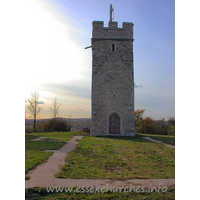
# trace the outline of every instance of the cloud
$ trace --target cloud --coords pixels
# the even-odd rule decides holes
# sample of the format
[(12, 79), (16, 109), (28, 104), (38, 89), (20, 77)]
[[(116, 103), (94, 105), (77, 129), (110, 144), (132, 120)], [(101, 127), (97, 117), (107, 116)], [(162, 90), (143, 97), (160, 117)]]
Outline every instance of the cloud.
[(75, 34), (77, 27), (74, 27), (70, 24), (63, 20), (59, 13), (52, 10), (45, 1), (31, 1), (27, 8), (28, 13), (26, 15), (26, 19), (27, 21), (24, 32), (22, 29), (22, 31), (26, 37), (23, 40), (24, 49), (29, 49), (24, 53), (26, 53), (22, 60), (24, 64), (26, 72), (25, 81), (29, 83), (36, 83), (58, 82), (60, 83), (68, 81), (75, 81), (85, 79), (89, 79), (91, 71), (90, 67), (91, 63), (90, 59), (91, 57), (90, 52), (85, 50), (75, 36)]
[[(51, 98), (52, 96), (56, 96), (61, 98), (65, 98), (69, 97), (73, 98), (73, 97), (89, 99), (91, 98), (91, 86), (87, 83), (81, 81), (77, 81), (72, 84), (72, 82), (68, 83), (43, 83), (40, 88), (40, 90), (47, 91), (45, 92), (51, 94), (51, 97), (48, 98)], [(135, 88), (142, 88), (143, 86), (135, 82)]]
[(65, 96), (63, 95), (70, 96), (79, 97), (83, 98), (90, 99), (91, 96), (90, 87), (89, 87), (82, 85), (81, 86), (81, 82), (78, 82), (72, 85), (70, 82), (70, 84), (64, 83), (46, 83), (42, 84), (42, 88), (49, 92), (53, 93), (56, 96)]

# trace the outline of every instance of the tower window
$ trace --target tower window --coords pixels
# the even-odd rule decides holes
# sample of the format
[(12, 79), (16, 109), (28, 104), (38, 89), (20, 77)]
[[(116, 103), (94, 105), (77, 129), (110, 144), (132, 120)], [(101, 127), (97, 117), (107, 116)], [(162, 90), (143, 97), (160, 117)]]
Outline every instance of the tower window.
[(112, 51), (115, 51), (115, 44), (112, 44)]

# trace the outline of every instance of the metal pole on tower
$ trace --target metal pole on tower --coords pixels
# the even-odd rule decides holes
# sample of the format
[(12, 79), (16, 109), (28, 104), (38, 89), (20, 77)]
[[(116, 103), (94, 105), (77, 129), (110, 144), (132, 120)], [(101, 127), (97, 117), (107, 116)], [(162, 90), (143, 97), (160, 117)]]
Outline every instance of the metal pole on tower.
[(114, 10), (114, 6), (113, 8), (112, 4), (110, 4), (110, 22), (112, 22), (114, 18), (113, 19), (113, 14), (112, 14)]
[(112, 21), (112, 4), (110, 4), (110, 21)]

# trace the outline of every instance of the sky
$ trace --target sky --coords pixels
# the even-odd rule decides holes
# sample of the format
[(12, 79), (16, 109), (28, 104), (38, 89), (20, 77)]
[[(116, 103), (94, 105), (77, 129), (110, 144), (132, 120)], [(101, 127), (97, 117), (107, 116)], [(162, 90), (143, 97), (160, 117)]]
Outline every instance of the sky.
[[(26, 35), (24, 39), (27, 50), (25, 62), (26, 63), (25, 78), (25, 99), (30, 98), (32, 92), (35, 90), (40, 94), (40, 100), (45, 102), (40, 106), (42, 109), (38, 118), (48, 118), (52, 117), (49, 109), (55, 97), (61, 104), (58, 117), (70, 117), (74, 118), (91, 117), (91, 93), (92, 59), (92, 49), (83, 49), (91, 45), (92, 29), (92, 21), (97, 20), (104, 21), (104, 26), (107, 26), (109, 19), (109, 10), (111, 2), (114, 6), (114, 21), (118, 21), (118, 25), (121, 26), (123, 22), (134, 22), (134, 41), (133, 45), (134, 59), (135, 99), (135, 109), (146, 109), (144, 116), (156, 119), (175, 117), (175, 4), (174, 0), (114, 0), (110, 1), (104, 0), (93, 1), (89, 0), (76, 0), (72, 1), (60, 0), (34, 0), (23, 3), (25, 10), (26, 17), (23, 30)], [(26, 110), (26, 117), (31, 119), (31, 115)]]

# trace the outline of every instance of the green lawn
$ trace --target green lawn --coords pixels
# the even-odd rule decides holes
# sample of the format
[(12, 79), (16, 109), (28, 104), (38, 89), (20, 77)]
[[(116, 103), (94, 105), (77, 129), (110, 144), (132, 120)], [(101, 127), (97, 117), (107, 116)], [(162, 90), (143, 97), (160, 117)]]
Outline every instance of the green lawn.
[[(70, 140), (73, 136), (77, 134), (78, 133), (64, 132), (66, 133), (59, 132), (55, 133), (39, 133), (25, 134), (25, 173), (26, 173), (39, 164), (43, 162), (48, 159), (49, 156), (52, 155), (52, 152), (45, 152), (42, 150), (56, 150), (62, 147), (66, 142), (66, 141)], [(48, 137), (47, 139), (39, 141), (31, 141), (31, 139), (37, 138), (40, 137)], [(28, 179), (27, 175), (26, 178), (27, 179)]]
[(175, 145), (175, 136), (161, 135), (156, 135), (148, 134), (144, 134), (138, 133), (140, 134), (136, 134), (144, 137), (151, 137), (153, 139), (161, 141), (168, 144)]
[(164, 145), (151, 142), (142, 138), (143, 137), (139, 135), (134, 138), (124, 137), (125, 138), (117, 137), (84, 137), (77, 146), (76, 149), (69, 154), (66, 159), (66, 164), (62, 168), (61, 172), (56, 176), (62, 178), (99, 178), (103, 179), (108, 178), (115, 179), (150, 178), (175, 178), (175, 150)]
[(47, 159), (52, 153), (51, 152), (47, 152), (35, 151), (27, 150), (25, 154), (25, 173), (29, 173), (27, 172), (29, 171), (34, 167), (39, 164), (43, 161)]
[(70, 140), (72, 138), (77, 135), (87, 135), (89, 134), (82, 132), (84, 131), (80, 131), (78, 132), (50, 132), (44, 133), (46, 132), (40, 133), (32, 133), (28, 135), (30, 135), (40, 137), (47, 137), (53, 140), (61, 141), (65, 141), (65, 142)]
[[(78, 200), (87, 199), (94, 200), (92, 199), (99, 200), (103, 200), (101, 199), (108, 200), (113, 199), (113, 200), (117, 199), (130, 200), (132, 199), (137, 200), (159, 200), (157, 199), (170, 200), (175, 199), (175, 189), (173, 188), (168, 188), (166, 192), (164, 192), (160, 191), (159, 193), (154, 191), (154, 192), (147, 193), (149, 192), (142, 193), (138, 193), (133, 191), (131, 192), (113, 192), (97, 193), (86, 193), (66, 192), (53, 192), (48, 193), (46, 189), (47, 188), (31, 188), (25, 190), (25, 199), (30, 200), (40, 199), (47, 200), (62, 200), (66, 199), (69, 200), (73, 200), (77, 199)], [(75, 188), (73, 188), (74, 192)]]
[[(175, 150), (165, 146), (164, 145), (151, 142), (142, 138), (144, 136), (154, 137), (154, 139), (158, 139), (159, 137), (164, 138), (164, 142), (169, 143), (167, 140), (173, 142), (174, 138), (160, 136), (156, 136), (139, 134), (134, 138), (124, 137), (126, 138), (114, 137), (84, 137), (77, 146), (75, 150), (70, 153), (66, 159), (66, 165), (62, 166), (62, 170), (56, 177), (69, 178), (103, 178), (119, 179), (142, 178), (174, 178), (175, 174)], [(127, 193), (123, 192), (87, 193), (63, 192), (47, 192), (46, 188), (31, 188), (25, 190), (25, 199), (39, 199), (101, 199), (150, 199), (175, 199), (175, 188), (170, 188), (165, 192), (138, 193), (133, 191)], [(31, 169), (45, 160), (53, 153), (49, 152), (42, 152), (46, 149), (58, 149), (75, 135), (86, 135), (82, 132), (78, 133), (58, 133), (38, 133), (26, 134), (26, 145), (25, 143), (26, 151), (26, 155), (25, 159), (26, 165), (26, 173)], [(30, 140), (38, 137), (49, 137), (43, 141), (38, 141), (32, 142)]]

